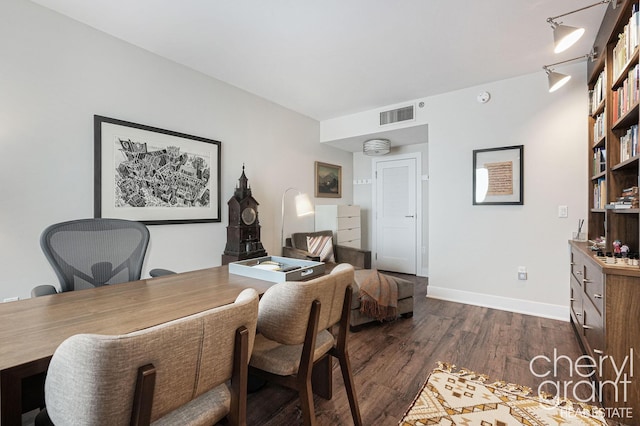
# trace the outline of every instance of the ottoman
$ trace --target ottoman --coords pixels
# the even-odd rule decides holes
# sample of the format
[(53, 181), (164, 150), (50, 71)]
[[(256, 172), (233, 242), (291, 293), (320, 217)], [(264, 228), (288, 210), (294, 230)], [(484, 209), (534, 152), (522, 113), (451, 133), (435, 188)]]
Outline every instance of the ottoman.
[[(359, 286), (374, 270), (355, 270), (355, 283), (351, 307), (350, 324), (351, 328), (370, 322), (376, 322), (379, 320), (363, 315), (360, 311)], [(413, 316), (413, 302), (414, 284), (410, 281), (393, 276), (398, 286), (398, 292), (397, 315), (407, 318)]]

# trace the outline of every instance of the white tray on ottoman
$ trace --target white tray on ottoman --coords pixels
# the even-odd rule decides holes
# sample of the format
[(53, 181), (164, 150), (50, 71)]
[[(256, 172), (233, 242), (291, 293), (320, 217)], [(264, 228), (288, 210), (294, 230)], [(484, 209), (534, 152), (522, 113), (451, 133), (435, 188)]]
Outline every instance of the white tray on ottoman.
[(303, 281), (324, 274), (325, 268), (325, 264), (321, 262), (274, 256), (266, 256), (257, 258), (233, 262), (228, 263), (229, 273), (246, 276), (273, 282), (296, 281)]

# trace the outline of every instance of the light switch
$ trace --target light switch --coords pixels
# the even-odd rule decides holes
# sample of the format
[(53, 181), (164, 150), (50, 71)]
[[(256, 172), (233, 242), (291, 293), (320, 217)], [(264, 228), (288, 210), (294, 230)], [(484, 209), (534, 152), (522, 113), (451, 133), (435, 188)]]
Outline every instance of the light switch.
[(568, 216), (568, 206), (564, 205), (560, 205), (559, 207), (558, 205), (558, 217), (561, 218), (567, 218)]

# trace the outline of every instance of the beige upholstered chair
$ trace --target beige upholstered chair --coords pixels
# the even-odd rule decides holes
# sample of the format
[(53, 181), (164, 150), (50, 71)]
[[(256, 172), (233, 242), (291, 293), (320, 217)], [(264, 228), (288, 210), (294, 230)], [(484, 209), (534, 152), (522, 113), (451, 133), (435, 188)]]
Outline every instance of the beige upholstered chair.
[[(48, 415), (54, 424), (103, 425), (153, 424), (158, 425), (212, 425), (226, 416), (231, 424), (246, 425), (246, 399), (247, 365), (254, 341), (258, 306), (258, 293), (252, 289), (247, 289), (240, 294), (234, 303), (125, 335), (115, 336), (88, 334), (75, 335), (64, 341), (54, 353), (48, 372), (45, 385), (45, 397)], [(231, 379), (231, 390), (225, 383)]]
[[(331, 355), (339, 360), (353, 419), (356, 426), (362, 424), (347, 349), (347, 340), (354, 268), (347, 264), (341, 264), (336, 266), (330, 274), (305, 282), (285, 282), (277, 284), (267, 290), (260, 301), (258, 319), (258, 332), (250, 362), (249, 373), (262, 378), (298, 390), (305, 425), (315, 425), (315, 419), (312, 390), (312, 372), (314, 376), (314, 391), (328, 400), (332, 397), (331, 380)], [(323, 386), (316, 388), (315, 377), (324, 380)], [(330, 331), (338, 323), (336, 338)]]

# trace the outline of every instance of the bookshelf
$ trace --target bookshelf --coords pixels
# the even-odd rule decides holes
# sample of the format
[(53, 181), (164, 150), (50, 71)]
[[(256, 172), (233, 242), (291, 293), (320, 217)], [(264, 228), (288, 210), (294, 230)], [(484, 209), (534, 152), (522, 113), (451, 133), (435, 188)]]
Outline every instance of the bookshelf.
[(593, 49), (598, 55), (596, 61), (588, 63), (589, 117), (589, 189), (588, 237), (591, 241), (603, 236), (606, 242), (605, 251), (613, 251), (613, 241), (618, 240), (627, 245), (633, 253), (640, 253), (640, 211), (637, 204), (638, 195), (628, 191), (639, 186), (639, 166), (638, 133), (640, 92), (638, 79), (640, 71), (638, 48), (638, 1), (625, 0), (615, 8), (609, 7), (604, 18)]
[[(588, 135), (589, 177), (588, 239), (593, 240), (600, 237), (605, 237), (604, 257), (595, 255), (590, 243), (571, 241), (570, 305), (570, 318), (578, 339), (586, 355), (597, 361), (609, 359), (619, 360), (633, 355), (635, 364), (640, 366), (640, 328), (631, 326), (640, 316), (640, 267), (623, 259), (616, 259), (607, 252), (614, 252), (613, 241), (618, 240), (627, 245), (631, 253), (640, 253), (640, 209), (637, 202), (639, 181), (638, 126), (640, 117), (639, 100), (638, 1), (623, 0), (614, 8), (609, 5), (594, 44), (594, 49), (598, 56), (595, 62), (588, 62), (587, 77), (589, 96)], [(640, 424), (640, 380), (636, 380), (638, 367), (632, 372), (629, 367), (623, 371), (634, 376), (623, 397), (615, 393), (626, 389), (604, 385), (615, 382), (616, 373), (612, 367), (605, 365), (592, 376), (593, 381), (604, 386), (598, 397), (608, 419), (625, 424)], [(637, 351), (630, 355), (630, 347)]]

